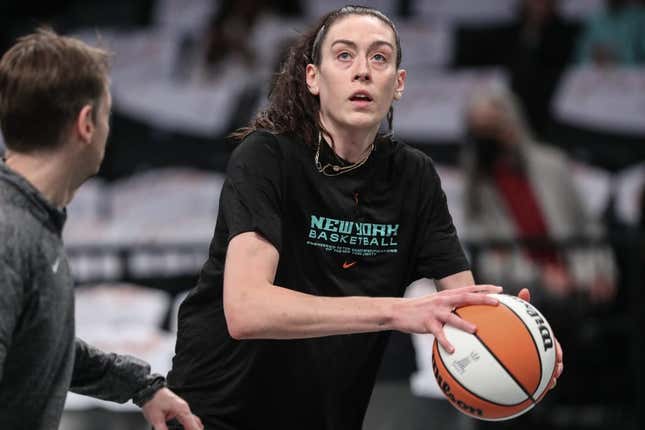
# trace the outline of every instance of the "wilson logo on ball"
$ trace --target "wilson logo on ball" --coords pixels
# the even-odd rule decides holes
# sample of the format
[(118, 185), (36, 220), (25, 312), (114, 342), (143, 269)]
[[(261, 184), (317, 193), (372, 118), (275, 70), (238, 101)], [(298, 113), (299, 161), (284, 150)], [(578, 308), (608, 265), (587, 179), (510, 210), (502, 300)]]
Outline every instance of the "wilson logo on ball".
[(534, 407), (544, 396), (555, 370), (555, 353), (553, 332), (547, 321), (535, 307), (517, 297), (501, 294), (494, 294), (500, 303), (496, 306), (474, 305), (457, 308), (454, 312), (464, 320), (474, 323), (477, 327), (476, 333), (472, 334), (448, 325), (444, 327), (445, 336), (455, 349), (451, 355), (435, 341), (432, 354), (434, 375), (443, 393), (458, 410), (473, 417), (490, 421), (506, 420), (522, 414)]
[(469, 405), (463, 401), (459, 399), (457, 399), (450, 389), (450, 385), (442, 379), (437, 367), (435, 363), (433, 363), (433, 371), (438, 384), (440, 388), (446, 397), (455, 405), (465, 412), (474, 415), (482, 416), (483, 412), (482, 410)]
[(524, 305), (526, 309), (527, 314), (532, 317), (537, 325), (538, 329), (543, 341), (544, 351), (547, 351), (548, 349), (553, 348), (553, 342), (550, 329), (547, 326), (539, 313), (533, 306), (526, 302), (518, 298), (514, 297), (512, 298)]

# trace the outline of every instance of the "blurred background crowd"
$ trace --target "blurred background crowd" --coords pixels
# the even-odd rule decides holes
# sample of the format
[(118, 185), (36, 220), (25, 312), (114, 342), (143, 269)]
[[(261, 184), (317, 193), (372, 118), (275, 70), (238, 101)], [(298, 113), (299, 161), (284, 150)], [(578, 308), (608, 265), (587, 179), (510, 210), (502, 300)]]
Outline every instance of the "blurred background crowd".
[[(644, 424), (642, 325), (645, 249), (645, 0), (376, 0), (352, 2), (377, 7), (394, 19), (400, 33), (408, 79), (404, 98), (394, 106), (395, 136), (429, 154), (438, 167), (454, 221), (470, 257), (477, 281), (503, 285), (508, 294), (529, 286), (535, 304), (549, 320), (565, 351), (565, 372), (556, 389), (528, 416), (499, 426), (509, 428), (641, 429)], [(77, 329), (80, 336), (111, 351), (129, 352), (148, 359), (156, 372), (166, 372), (173, 354), (176, 304), (194, 283), (212, 236), (226, 161), (235, 144), (226, 135), (246, 122), (264, 105), (270, 83), (290, 42), (313, 20), (346, 2), (309, 0), (49, 0), (0, 1), (0, 54), (20, 36), (44, 24), (114, 52), (111, 87), (113, 98), (112, 130), (102, 171), (84, 187), (68, 209), (69, 217), (64, 236), (77, 284)], [(481, 428), (489, 426), (461, 416), (442, 398), (434, 383), (430, 358), (431, 338), (393, 333), (364, 429)], [(118, 406), (70, 394), (61, 429), (142, 429), (144, 423), (132, 405)], [(408, 295), (426, 294), (434, 288), (431, 282), (420, 281), (408, 288)]]

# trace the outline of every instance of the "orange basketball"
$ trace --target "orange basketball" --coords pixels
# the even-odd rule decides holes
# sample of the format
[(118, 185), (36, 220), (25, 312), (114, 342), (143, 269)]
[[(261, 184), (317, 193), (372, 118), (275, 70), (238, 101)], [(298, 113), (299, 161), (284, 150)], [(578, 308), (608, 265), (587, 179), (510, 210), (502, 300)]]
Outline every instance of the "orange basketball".
[(443, 393), (458, 410), (475, 418), (493, 421), (510, 419), (520, 415), (534, 407), (544, 397), (555, 369), (555, 342), (553, 332), (547, 321), (533, 305), (514, 296), (495, 294), (499, 301), (499, 306), (474, 305), (458, 308), (455, 312), (462, 318), (475, 324), (478, 328), (474, 335), (450, 326), (444, 326), (446, 336), (455, 349), (454, 354), (449, 354), (435, 340), (433, 348), (433, 369), (436, 380)]

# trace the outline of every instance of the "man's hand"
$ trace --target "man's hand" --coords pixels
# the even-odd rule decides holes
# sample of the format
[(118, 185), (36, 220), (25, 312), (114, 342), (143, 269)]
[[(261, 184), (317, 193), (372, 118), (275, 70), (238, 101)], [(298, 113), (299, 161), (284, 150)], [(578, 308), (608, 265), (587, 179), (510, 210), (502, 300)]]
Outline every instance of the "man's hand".
[(177, 419), (183, 426), (185, 430), (203, 430), (204, 427), (200, 419), (192, 413), (187, 403), (182, 399), (167, 388), (162, 388), (155, 393), (154, 397), (144, 404), (142, 408), (143, 415), (149, 423), (153, 426), (155, 430), (167, 430), (166, 421), (173, 419)]
[[(563, 351), (559, 342), (555, 339), (556, 350), (556, 363), (554, 375), (549, 385), (552, 390), (556, 385), (558, 379), (562, 373), (564, 368), (563, 361)], [(519, 298), (528, 302), (530, 302), (530, 293), (528, 289), (524, 288), (517, 294)]]

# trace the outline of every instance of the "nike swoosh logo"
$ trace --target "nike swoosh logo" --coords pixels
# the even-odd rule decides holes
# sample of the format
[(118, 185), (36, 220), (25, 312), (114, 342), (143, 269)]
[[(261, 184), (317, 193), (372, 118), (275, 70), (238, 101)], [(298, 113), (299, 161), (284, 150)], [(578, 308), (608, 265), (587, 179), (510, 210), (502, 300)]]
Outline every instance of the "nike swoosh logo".
[(343, 270), (344, 269), (348, 269), (356, 265), (358, 263), (355, 261), (349, 262), (345, 261), (342, 265)]
[(60, 257), (58, 257), (55, 261), (53, 265), (50, 267), (52, 267), (52, 271), (55, 275), (57, 272), (59, 267), (60, 261)]

